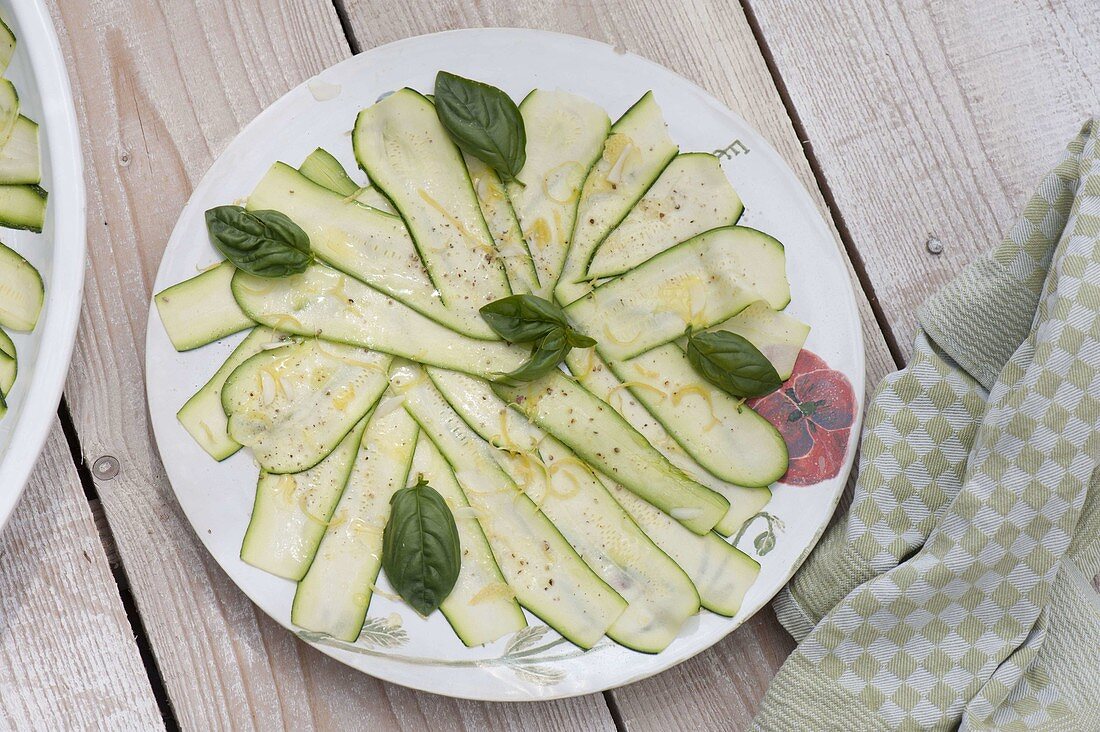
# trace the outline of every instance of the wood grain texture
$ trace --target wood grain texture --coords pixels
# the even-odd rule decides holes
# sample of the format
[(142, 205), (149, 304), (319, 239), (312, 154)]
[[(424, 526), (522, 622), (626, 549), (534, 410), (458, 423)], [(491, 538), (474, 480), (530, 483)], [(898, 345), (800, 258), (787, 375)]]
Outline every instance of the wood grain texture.
[[(596, 3), (548, 2), (529, 0), (487, 0), (483, 2), (439, 4), (425, 0), (396, 4), (373, 0), (347, 0), (346, 13), (353, 37), (362, 50), (408, 36), (465, 27), (492, 26), (524, 26), (571, 33), (599, 40), (652, 59), (697, 82), (737, 112), (775, 146), (810, 191), (827, 221), (829, 216), (809, 166), (758, 45), (739, 6), (717, 0), (692, 0), (670, 3), (653, 0), (614, 0)], [(712, 729), (733, 730), (747, 728), (770, 679), (794, 645), (768, 608), (707, 652), (657, 677), (611, 692), (626, 727), (632, 730)], [(866, 300), (855, 283), (867, 348), (868, 388), (895, 367)]]
[(144, 398), (144, 336), (153, 279), (164, 246), (180, 210), (210, 163), (244, 124), (286, 90), (350, 53), (332, 5), (315, 0), (197, 0), (97, 0), (87, 3), (53, 0), (50, 4), (70, 70), (83, 135), (89, 199), (89, 262), (85, 302), (67, 395), (86, 460), (115, 455), (122, 468), (116, 479), (97, 481), (97, 489), (178, 720), (184, 729), (314, 728), (421, 729), (499, 729), (613, 728), (602, 696), (519, 708), (457, 701), (407, 691), (353, 672), (303, 645), (256, 610), (220, 570), (197, 541), (173, 497), (151, 438)]
[(163, 729), (160, 715), (95, 524), (59, 424), (55, 422), (48, 441), (19, 506), (0, 540), (0, 729)]
[[(1100, 111), (1100, 54), (1095, 53), (1100, 31), (1100, 5), (1093, 0), (1018, 0), (1010, 3), (981, 0), (912, 0), (884, 3), (874, 0), (842, 0), (825, 4), (783, 0), (749, 0), (829, 187), (896, 338), (906, 354), (915, 328), (915, 307), (979, 253), (1000, 240), (1039, 181), (1084, 121)], [(930, 237), (941, 241), (944, 253), (933, 257), (925, 248)]]

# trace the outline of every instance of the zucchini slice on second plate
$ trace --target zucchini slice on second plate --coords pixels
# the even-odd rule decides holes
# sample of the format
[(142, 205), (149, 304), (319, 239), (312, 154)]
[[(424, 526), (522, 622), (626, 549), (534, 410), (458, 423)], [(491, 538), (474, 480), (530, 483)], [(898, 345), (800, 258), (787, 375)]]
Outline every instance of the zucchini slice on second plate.
[(163, 325), (173, 345), (178, 352), (191, 350), (254, 326), (255, 322), (239, 307), (231, 289), (231, 282), (237, 270), (231, 262), (223, 262), (189, 279), (167, 288), (156, 295), (154, 300)]
[(0, 226), (16, 229), (21, 229), (41, 233), (45, 221), (48, 193), (38, 185), (0, 185)]
[(440, 606), (441, 611), (464, 644), (470, 647), (485, 644), (526, 627), (527, 620), (512, 590), (506, 583), (478, 521), (475, 510), (469, 504), (450, 466), (431, 440), (422, 430), (419, 435), (410, 476), (410, 483), (420, 475), (445, 499), (453, 514), (460, 538), (461, 560), (459, 575), (454, 588)]
[(8, 25), (0, 18), (0, 74), (5, 72), (15, 51), (17, 41), (15, 35)]
[(0, 397), (7, 397), (16, 379), (18, 370), (17, 353), (15, 346), (8, 335), (0, 329)]
[(404, 220), (433, 283), (448, 306), (476, 310), (482, 305), (510, 294), (507, 278), (475, 194), (461, 153), (440, 122), (433, 103), (417, 92), (407, 88), (395, 92), (360, 112), (352, 135), (356, 159), (372, 181), (391, 201)]
[(573, 93), (535, 89), (519, 105), (527, 136), (526, 162), (515, 181), (507, 183), (507, 190), (536, 266), (542, 297), (550, 297), (564, 265), (574, 224), (581, 188), (592, 167), (599, 158), (610, 126), (609, 115), (598, 105)]
[(287, 342), (272, 330), (262, 326), (256, 328), (239, 344), (215, 373), (177, 412), (177, 418), (185, 429), (208, 454), (218, 461), (224, 460), (239, 451), (242, 446), (228, 435), (228, 423), (221, 399), (221, 392), (226, 380), (237, 367), (256, 354)]
[(377, 402), (388, 383), (387, 371), (392, 357), (358, 348), (311, 339), (302, 343), (256, 354), (237, 367), (228, 377), (222, 389), (221, 400), (228, 418), (228, 435), (242, 445), (250, 447), (261, 468), (270, 473), (298, 473), (316, 465), (327, 456)]
[(712, 154), (695, 152), (678, 155), (664, 170), (659, 178), (617, 227), (611, 231), (595, 251), (584, 276), (585, 280), (609, 277), (621, 274), (674, 245), (711, 229), (735, 224), (743, 212), (744, 206), (722, 169), (719, 159)]
[(665, 121), (652, 92), (647, 92), (612, 126), (601, 156), (587, 176), (581, 193), (565, 266), (555, 290), (555, 297), (563, 304), (571, 302), (585, 293), (589, 288), (584, 279), (591, 257), (601, 243), (622, 220), (658, 178), (677, 153), (678, 148), (668, 133)]
[(276, 279), (261, 278), (238, 271), (231, 286), (237, 302), (249, 317), (280, 332), (359, 346), (429, 364), (491, 378), (516, 369), (528, 358), (529, 350), (500, 341), (479, 340), (458, 333), (333, 268), (318, 264), (297, 275)]
[(705, 329), (724, 321), (757, 300), (764, 300), (775, 309), (783, 309), (790, 301), (790, 290), (785, 271), (785, 256), (782, 244), (766, 234), (746, 227), (735, 226), (712, 230), (674, 246), (624, 274), (607, 282), (568, 306), (566, 311), (584, 333), (599, 341), (598, 350), (609, 361), (622, 361), (681, 337), (687, 328)]
[(390, 500), (394, 493), (406, 485), (419, 428), (404, 409), (376, 410), (369, 420), (349, 478), (308, 571), (299, 584), (293, 602), (291, 617), (293, 623), (308, 630), (324, 633), (352, 643), (360, 634), (374, 591), (381, 564), (384, 529), (390, 515)]
[(368, 418), (363, 418), (328, 456), (311, 469), (295, 474), (273, 474), (261, 471), (250, 521), (242, 544), (241, 559), (251, 565), (281, 577), (298, 582), (307, 572), (346, 484), (360, 446)]
[(5, 78), (0, 78), (0, 148), (6, 145), (12, 134), (19, 116), (20, 102), (15, 86), (11, 81)]

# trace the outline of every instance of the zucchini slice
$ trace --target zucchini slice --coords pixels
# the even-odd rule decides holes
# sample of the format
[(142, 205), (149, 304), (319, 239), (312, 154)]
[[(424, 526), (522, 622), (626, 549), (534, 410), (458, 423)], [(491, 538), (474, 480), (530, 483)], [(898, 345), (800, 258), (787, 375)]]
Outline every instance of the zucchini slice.
[[(752, 304), (728, 320), (716, 326), (711, 330), (726, 330), (740, 335), (748, 340), (767, 357), (783, 380), (790, 378), (796, 360), (809, 334), (810, 326), (783, 312), (774, 310), (765, 302), (759, 301)], [(678, 342), (682, 347), (686, 347), (686, 338)]]
[(616, 499), (638, 524), (688, 575), (696, 586), (703, 607), (720, 615), (731, 617), (737, 613), (747, 591), (759, 574), (760, 564), (713, 533), (702, 535), (693, 534), (664, 513), (621, 486), (605, 478), (605, 484)]
[(594, 351), (590, 349), (585, 351), (572, 351), (567, 357), (567, 364), (574, 375), (590, 392), (613, 408), (656, 449), (664, 455), (670, 462), (697, 482), (724, 496), (730, 502), (730, 508), (713, 529), (726, 537), (735, 534), (746, 521), (762, 509), (771, 500), (771, 491), (768, 487), (750, 488), (724, 481), (708, 472), (685, 451), (669, 434), (662, 424), (647, 411), (626, 386), (630, 383), (620, 381)]
[(563, 636), (582, 648), (591, 648), (626, 609), (626, 601), (589, 568), (555, 527), (495, 461), (493, 448), (476, 434), (453, 410), (419, 367), (409, 365), (396, 368), (391, 372), (391, 383), (396, 392), (405, 396), (405, 406), (451, 466), (470, 505), (474, 510), (499, 566), (519, 602)]
[(570, 448), (592, 467), (610, 475), (699, 534), (709, 532), (729, 510), (729, 502), (722, 496), (694, 481), (667, 460), (615, 411), (561, 371), (556, 370), (546, 376), (517, 388), (494, 383), (493, 390), (512, 406)]
[(228, 435), (242, 445), (250, 447), (261, 468), (270, 473), (297, 473), (311, 468), (327, 456), (375, 404), (386, 387), (390, 356), (349, 346), (310, 339), (302, 343), (256, 354), (245, 361), (228, 376), (222, 389), (221, 400), (228, 418)]
[(322, 261), (451, 329), (473, 337), (489, 340), (498, 339), (474, 307), (461, 303), (449, 308), (445, 306), (423, 267), (409, 233), (401, 219), (349, 200), (311, 181), (288, 165), (276, 162), (248, 197), (249, 210), (274, 209), (288, 216), (308, 234), (313, 252)]
[(0, 147), (5, 146), (11, 137), (19, 117), (20, 101), (14, 84), (6, 78), (0, 78)]
[(677, 153), (678, 148), (669, 135), (664, 118), (652, 92), (647, 92), (612, 126), (601, 157), (589, 173), (582, 189), (564, 271), (555, 289), (555, 297), (563, 304), (571, 302), (584, 294), (590, 288), (582, 281), (593, 254), (601, 243), (617, 226), (658, 178)]
[(17, 353), (15, 345), (8, 334), (1, 330), (0, 331), (0, 355), (5, 355), (13, 359), (17, 357)]
[(418, 426), (403, 409), (386, 412), (375, 410), (368, 423), (349, 479), (308, 571), (298, 585), (292, 606), (291, 619), (294, 624), (312, 631), (325, 633), (342, 640), (354, 642), (361, 632), (381, 565), (383, 534), (390, 512), (390, 500), (394, 492), (405, 486), (417, 440)]
[(0, 330), (0, 397), (6, 397), (15, 383), (18, 371), (17, 352), (14, 344), (5, 331)]
[(350, 178), (342, 164), (330, 153), (322, 148), (318, 147), (304, 159), (299, 168), (299, 172), (311, 181), (327, 189), (346, 197), (355, 196), (360, 189), (359, 185)]
[(37, 184), (41, 182), (41, 167), (38, 124), (23, 116), (19, 116), (8, 141), (0, 150), (0, 184)]
[(664, 170), (658, 179), (616, 228), (611, 231), (595, 251), (582, 281), (620, 275), (672, 246), (711, 229), (735, 224), (744, 210), (742, 202), (723, 171), (719, 159), (711, 153), (696, 153), (679, 154)]
[(685, 353), (675, 344), (666, 344), (624, 362), (608, 362), (609, 368), (669, 433), (676, 442), (710, 473), (727, 482), (750, 487), (766, 487), (783, 476), (788, 466), (788, 453), (785, 441), (773, 425), (744, 404), (699, 375), (689, 362)]
[(640, 652), (657, 653), (672, 641), (687, 618), (699, 611), (697, 592), (687, 575), (638, 528), (585, 463), (579, 461), (571, 450), (520, 416), (494, 395), (487, 382), (454, 372), (429, 368), (428, 375), (450, 405), (482, 438), (500, 448), (493, 454), (497, 462), (544, 513), (590, 567), (628, 602), (627, 609), (606, 632), (615, 641)]
[(154, 300), (163, 325), (171, 342), (177, 351), (188, 351), (257, 325), (238, 305), (231, 289), (231, 282), (237, 270), (230, 261), (224, 262), (196, 276), (163, 290), (155, 296)]
[(585, 333), (597, 339), (599, 353), (610, 362), (623, 361), (681, 337), (687, 328), (704, 329), (726, 320), (757, 300), (764, 300), (775, 309), (782, 309), (790, 300), (783, 246), (774, 238), (753, 229), (735, 226), (712, 230), (668, 249), (623, 275), (607, 282), (567, 307), (566, 311)]
[(388, 214), (396, 213), (389, 201), (372, 186), (360, 186), (349, 176), (344, 168), (335, 157), (322, 148), (317, 148), (304, 160), (299, 168), (300, 173), (314, 183), (339, 194), (346, 199), (350, 199)]
[(44, 301), (44, 287), (42, 279), (37, 269), (19, 254), (5, 245), (0, 244), (0, 326), (19, 331), (32, 331), (36, 324)]
[(5, 72), (14, 54), (17, 42), (15, 35), (8, 25), (0, 18), (0, 75)]
[(527, 243), (522, 234), (519, 223), (504, 185), (495, 171), (482, 161), (472, 156), (463, 154), (471, 181), (483, 215), (492, 235), (498, 255), (503, 263), (513, 292), (522, 293), (538, 292), (539, 287), (538, 275)]
[(483, 645), (526, 627), (527, 620), (511, 589), (506, 583), (477, 519), (449, 465), (425, 433), (420, 432), (409, 477), (423, 476), (432, 487), (443, 496), (453, 513), (459, 534), (462, 557), (459, 575), (454, 588), (440, 606), (441, 611), (464, 644), (469, 647)]
[(349, 432), (332, 452), (314, 467), (297, 474), (273, 474), (261, 471), (251, 518), (242, 543), (241, 558), (246, 563), (283, 578), (298, 581), (305, 575), (311, 564), (350, 474), (367, 422), (365, 417)]
[(591, 168), (598, 160), (610, 127), (610, 120), (602, 108), (587, 99), (561, 91), (549, 91), (535, 89), (519, 105), (527, 136), (526, 161), (515, 182), (508, 182), (507, 190), (536, 266), (542, 296), (549, 297), (564, 265), (574, 224), (581, 187)]
[(508, 282), (475, 194), (461, 153), (439, 121), (433, 104), (419, 93), (407, 88), (396, 92), (360, 112), (353, 133), (353, 148), (360, 167), (393, 204), (404, 220), (432, 282), (448, 306), (475, 310), (482, 305), (510, 294)]
[(488, 341), (473, 339), (455, 332), (348, 276), (324, 265), (314, 265), (302, 274), (276, 279), (260, 278), (238, 271), (232, 283), (234, 296), (244, 312), (258, 322), (282, 332), (368, 348), (419, 362), (488, 377), (510, 372), (520, 366), (529, 356), (528, 350), (499, 341)]
[(38, 185), (0, 185), (0, 225), (8, 228), (26, 230), (41, 233), (44, 224), (48, 198), (48, 193)]
[(286, 343), (285, 337), (281, 338), (272, 330), (263, 326), (255, 328), (234, 350), (214, 374), (177, 412), (177, 418), (183, 427), (201, 447), (217, 461), (222, 461), (239, 451), (242, 446), (228, 435), (228, 423), (221, 399), (221, 392), (227, 378), (241, 364), (253, 356), (277, 344)]

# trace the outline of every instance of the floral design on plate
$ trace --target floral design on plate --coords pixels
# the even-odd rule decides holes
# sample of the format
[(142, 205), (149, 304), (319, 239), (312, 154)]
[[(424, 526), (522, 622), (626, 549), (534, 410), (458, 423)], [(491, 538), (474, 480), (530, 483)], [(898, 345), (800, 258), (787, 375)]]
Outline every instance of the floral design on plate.
[(832, 369), (816, 354), (803, 349), (796, 360), (791, 377), (776, 391), (764, 397), (750, 401), (749, 405), (778, 429), (786, 442), (789, 452), (789, 468), (781, 482), (801, 486), (813, 485), (836, 476), (843, 467), (851, 429), (855, 419), (855, 394), (848, 378), (839, 371)]
[[(407, 644), (408, 635), (400, 626), (400, 618), (367, 618), (363, 631), (356, 643), (350, 643), (336, 639), (326, 634), (309, 631), (297, 631), (298, 638), (317, 645), (324, 645), (362, 655), (374, 656), (416, 665), (443, 667), (474, 668), (502, 667), (511, 671), (522, 680), (538, 686), (552, 686), (566, 679), (566, 672), (554, 665), (559, 662), (571, 660), (606, 648), (614, 644), (605, 639), (588, 649), (578, 648), (561, 636), (542, 642), (550, 629), (544, 625), (528, 626), (515, 633), (507, 642), (500, 656), (485, 658), (457, 659), (440, 659), (397, 654), (388, 651)], [(562, 646), (568, 646), (557, 653), (549, 653)]]

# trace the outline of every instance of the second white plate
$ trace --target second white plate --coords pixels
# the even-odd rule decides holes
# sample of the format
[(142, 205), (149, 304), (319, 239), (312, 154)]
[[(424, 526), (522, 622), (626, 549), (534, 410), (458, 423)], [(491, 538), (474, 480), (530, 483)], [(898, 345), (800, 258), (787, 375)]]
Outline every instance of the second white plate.
[[(276, 159), (296, 165), (314, 148), (322, 145), (354, 171), (349, 132), (358, 111), (387, 92), (406, 86), (429, 92), (440, 68), (497, 85), (519, 100), (533, 88), (564, 89), (600, 102), (614, 119), (647, 90), (652, 89), (682, 150), (722, 151), (725, 171), (747, 204), (742, 222), (772, 234), (786, 244), (793, 298), (789, 311), (813, 326), (807, 347), (825, 363), (806, 357), (802, 372), (773, 407), (798, 422), (801, 396), (830, 400), (831, 424), (803, 422), (802, 447), (790, 475), (795, 485), (776, 485), (773, 500), (743, 535), (738, 546), (761, 561), (761, 573), (736, 617), (726, 618), (704, 612), (689, 622), (671, 646), (655, 656), (636, 653), (606, 640), (585, 653), (562, 640), (535, 618), (527, 631), (482, 648), (465, 648), (439, 613), (424, 620), (401, 603), (374, 595), (366, 629), (358, 644), (317, 643), (321, 650), (364, 672), (402, 685), (452, 696), (489, 700), (545, 699), (590, 693), (647, 677), (693, 656), (721, 639), (766, 604), (788, 579), (819, 538), (836, 505), (851, 466), (864, 388), (864, 356), (858, 312), (841, 253), (807, 193), (777, 153), (746, 123), (697, 86), (645, 59), (581, 38), (532, 30), (482, 29), (423, 36), (377, 48), (342, 62), (285, 95), (249, 124), (211, 167), (182, 213), (163, 258), (156, 282), (156, 291), (192, 276), (218, 258), (206, 238), (204, 210), (245, 197)], [(257, 470), (247, 450), (222, 463), (214, 463), (178, 424), (174, 413), (220, 364), (240, 337), (185, 354), (175, 353), (153, 308), (147, 336), (147, 382), (151, 418), (163, 462), (179, 501), (199, 537), (232, 579), (265, 611), (289, 629), (294, 584), (248, 566), (238, 556), (252, 506)]]

